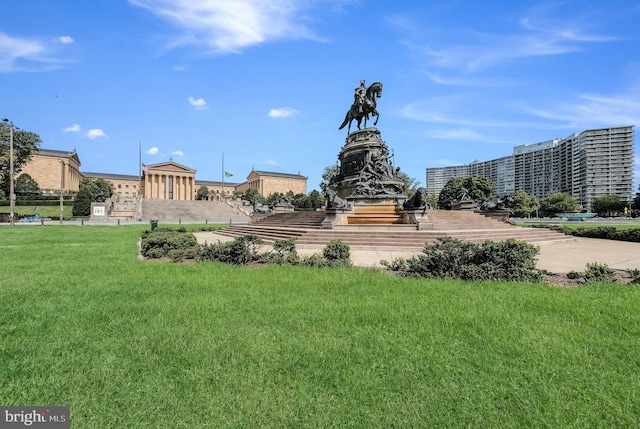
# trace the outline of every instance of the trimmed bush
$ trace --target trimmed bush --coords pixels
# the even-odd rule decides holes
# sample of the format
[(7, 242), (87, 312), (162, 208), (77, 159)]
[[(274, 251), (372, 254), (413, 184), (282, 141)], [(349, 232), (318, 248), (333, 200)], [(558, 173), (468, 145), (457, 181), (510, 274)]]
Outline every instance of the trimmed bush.
[(181, 260), (185, 258), (194, 258), (199, 251), (198, 243), (194, 235), (185, 231), (181, 231), (164, 228), (158, 228), (153, 231), (146, 231), (142, 233), (141, 244), (141, 251), (143, 256), (149, 258), (156, 258), (169, 257), (173, 260)]
[(544, 281), (543, 272), (535, 267), (535, 257), (538, 252), (538, 248), (530, 244), (517, 240), (511, 239), (500, 242), (495, 242), (488, 240), (481, 244), (470, 243), (449, 237), (441, 237), (434, 245), (426, 245), (421, 254), (405, 260), (385, 261), (381, 262), (389, 269), (405, 276), (432, 278), (445, 278), (469, 280), (513, 281), (532, 282), (539, 283)]
[(345, 243), (338, 240), (332, 240), (324, 247), (322, 255), (324, 260), (327, 266), (340, 267), (345, 267), (351, 265), (350, 258), (350, 249), (349, 245)]
[(256, 234), (241, 236), (229, 242), (220, 242), (212, 244), (206, 244), (201, 246), (197, 259), (200, 261), (215, 261), (237, 265), (246, 265), (253, 262), (261, 261), (261, 257), (258, 252), (259, 245), (263, 244), (263, 240)]

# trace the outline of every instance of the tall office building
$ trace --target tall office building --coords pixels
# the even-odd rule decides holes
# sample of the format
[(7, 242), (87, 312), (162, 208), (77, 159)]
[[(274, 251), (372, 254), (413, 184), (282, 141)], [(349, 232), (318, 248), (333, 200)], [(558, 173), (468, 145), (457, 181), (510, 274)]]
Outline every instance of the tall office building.
[(428, 193), (439, 193), (447, 182), (454, 177), (469, 177), (475, 175), (481, 175), (496, 183), (496, 194), (505, 195), (518, 190), (522, 190), (541, 199), (553, 192), (564, 192), (577, 199), (584, 210), (590, 210), (592, 201), (601, 196), (611, 194), (618, 195), (625, 200), (631, 201), (633, 189), (634, 126), (620, 127), (586, 130), (563, 139), (556, 139), (529, 145), (516, 146), (511, 156), (483, 162), (476, 161), (470, 164), (459, 166), (426, 169), (426, 183)]

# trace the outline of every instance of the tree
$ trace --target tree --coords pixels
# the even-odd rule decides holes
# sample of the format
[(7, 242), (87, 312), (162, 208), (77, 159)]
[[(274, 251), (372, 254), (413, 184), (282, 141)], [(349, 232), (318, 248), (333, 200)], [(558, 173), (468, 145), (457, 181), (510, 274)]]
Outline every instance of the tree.
[(89, 216), (91, 209), (91, 204), (93, 197), (92, 192), (90, 187), (86, 186), (81, 186), (77, 194), (75, 195), (74, 202), (72, 209), (72, 216)]
[(475, 201), (482, 201), (489, 200), (496, 185), (485, 177), (476, 175), (467, 178), (457, 177), (450, 179), (440, 192), (438, 199), (438, 208), (450, 210), (455, 202), (459, 200), (463, 187), (468, 196)]
[(617, 213), (623, 212), (628, 203), (618, 195), (610, 195), (604, 195), (593, 200), (592, 203), (592, 212), (598, 213), (598, 216), (605, 216), (610, 217)]
[(252, 204), (261, 203), (259, 204), (264, 204), (267, 200), (259, 193), (257, 189), (253, 188), (248, 188), (243, 194), (241, 198), (242, 199), (248, 201)]
[(14, 188), (16, 195), (40, 195), (41, 191), (36, 181), (27, 173), (22, 173), (15, 181)]
[(548, 195), (540, 201), (540, 214), (546, 217), (553, 216), (558, 213), (567, 213), (578, 212), (580, 209), (580, 205), (576, 199), (565, 193), (559, 192), (556, 193), (552, 193)]
[(511, 209), (515, 217), (528, 217), (535, 208), (539, 203), (538, 199), (534, 196), (530, 196), (523, 190), (519, 190), (512, 194), (512, 200), (507, 204), (507, 208)]
[[(14, 128), (13, 133), (14, 163), (14, 175), (20, 173), (23, 167), (31, 158), (34, 153), (36, 153), (41, 142), (40, 136), (34, 133)], [(5, 195), (9, 195), (10, 187), (10, 125), (0, 120), (0, 188)]]
[(632, 208), (636, 210), (640, 210), (640, 186), (639, 184), (638, 191), (633, 199)]
[(464, 185), (464, 179), (461, 177), (454, 177), (447, 182), (440, 192), (438, 198), (438, 207), (441, 209), (451, 210), (453, 203), (458, 200), (461, 192)]
[(196, 200), (208, 200), (209, 198), (209, 189), (204, 185), (202, 185), (197, 191), (195, 197)]
[(421, 186), (418, 180), (409, 176), (409, 175), (401, 171), (398, 174), (398, 178), (402, 180), (404, 184), (404, 193), (410, 198), (417, 190)]
[(112, 196), (113, 192), (111, 183), (103, 179), (86, 179), (81, 182), (78, 193), (75, 196), (72, 211), (73, 216), (89, 216), (91, 209), (91, 203), (97, 201), (98, 196), (103, 195), (106, 199)]
[(333, 165), (325, 167), (322, 176), (322, 181), (319, 185), (322, 192), (326, 193), (326, 189), (333, 178), (340, 173), (340, 169), (338, 165)]
[(315, 210), (316, 209), (324, 207), (325, 203), (325, 198), (319, 191), (315, 190), (314, 190), (309, 193), (309, 195), (310, 207)]

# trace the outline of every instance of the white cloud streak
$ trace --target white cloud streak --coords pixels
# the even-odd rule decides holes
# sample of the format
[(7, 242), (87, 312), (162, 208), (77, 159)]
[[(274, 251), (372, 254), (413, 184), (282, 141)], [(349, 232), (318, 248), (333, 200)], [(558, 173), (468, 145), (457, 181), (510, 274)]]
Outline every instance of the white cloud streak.
[(272, 40), (305, 38), (319, 40), (303, 23), (309, 21), (309, 14), (302, 16), (304, 12), (325, 4), (332, 8), (340, 7), (341, 3), (348, 3), (352, 0), (324, 0), (308, 2), (293, 0), (220, 0), (216, 1), (204, 0), (129, 0), (130, 4), (146, 9), (177, 27), (182, 32), (168, 44), (169, 48), (187, 45), (204, 45), (209, 51), (217, 53), (239, 53), (245, 48)]
[(197, 109), (200, 110), (207, 109), (208, 107), (206, 102), (203, 98), (199, 98), (197, 99), (193, 97), (189, 97), (188, 99), (189, 103)]
[(54, 57), (55, 51), (54, 47), (45, 42), (29, 39), (13, 37), (1, 32), (0, 33), (0, 73), (31, 72), (47, 71), (59, 68), (67, 61)]
[(78, 124), (74, 124), (70, 126), (63, 129), (64, 132), (80, 132), (81, 130), (81, 126)]
[(147, 154), (151, 155), (155, 155), (159, 152), (159, 148), (158, 148), (154, 146), (147, 150)]
[(102, 129), (97, 128), (95, 129), (91, 129), (87, 132), (86, 137), (93, 140), (97, 138), (102, 137), (107, 138), (107, 136)]
[(58, 36), (60, 37), (56, 38), (57, 41), (63, 44), (70, 44), (74, 42), (74, 40), (72, 37), (68, 36)]
[[(517, 27), (513, 29), (492, 33), (463, 29), (453, 29), (458, 32), (466, 32), (472, 42), (465, 44), (427, 41), (425, 36), (418, 34), (418, 26), (407, 17), (393, 16), (387, 20), (409, 38), (402, 43), (425, 60), (433, 68), (461, 70), (468, 72), (481, 71), (519, 59), (532, 57), (557, 55), (584, 50), (590, 43), (602, 43), (618, 40), (614, 37), (597, 33), (592, 31), (578, 20), (559, 22), (553, 22), (537, 16), (527, 16), (514, 23)], [(451, 80), (434, 74), (432, 78), (436, 83), (451, 84)], [(448, 40), (444, 36), (441, 40)]]
[(172, 156), (180, 156), (180, 157), (184, 156), (184, 155), (183, 151), (179, 150), (176, 150), (171, 153)]
[(284, 108), (280, 108), (270, 109), (268, 115), (273, 118), (284, 118), (292, 116), (299, 113), (296, 109), (288, 107), (282, 107)]

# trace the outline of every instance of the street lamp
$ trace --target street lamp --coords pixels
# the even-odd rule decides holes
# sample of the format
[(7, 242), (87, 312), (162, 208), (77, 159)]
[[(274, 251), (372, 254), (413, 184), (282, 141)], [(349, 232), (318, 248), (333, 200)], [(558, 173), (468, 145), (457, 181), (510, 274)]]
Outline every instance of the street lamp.
[(12, 122), (5, 118), (3, 121), (9, 124), (10, 130), (10, 190), (9, 194), (10, 202), (10, 225), (15, 227), (14, 220), (15, 199), (14, 190), (14, 168), (13, 145), (13, 129), (14, 127)]
[(59, 221), (62, 225), (63, 219), (63, 213), (64, 209), (63, 204), (63, 199), (64, 179), (64, 172), (65, 162), (62, 160), (60, 160), (61, 166), (61, 172), (60, 193), (60, 214)]

